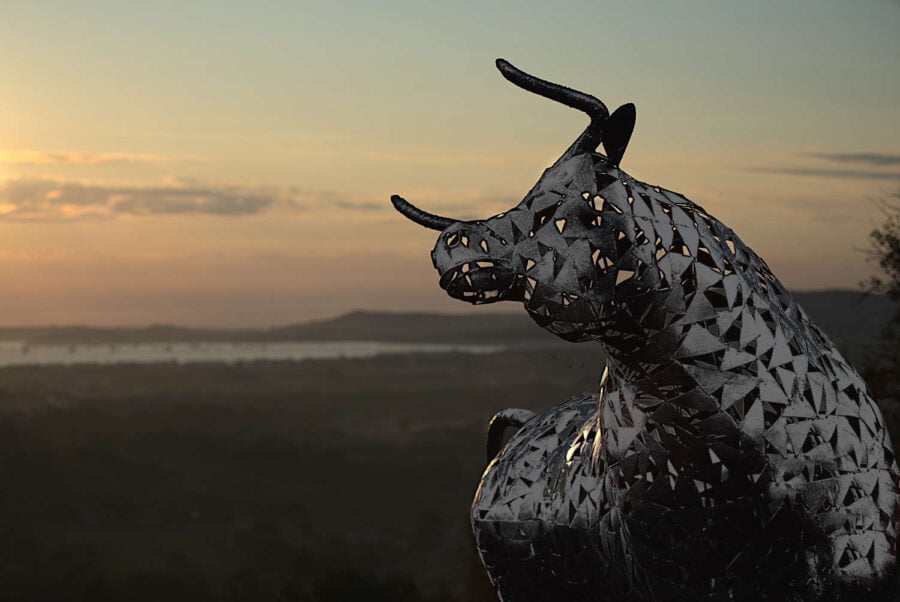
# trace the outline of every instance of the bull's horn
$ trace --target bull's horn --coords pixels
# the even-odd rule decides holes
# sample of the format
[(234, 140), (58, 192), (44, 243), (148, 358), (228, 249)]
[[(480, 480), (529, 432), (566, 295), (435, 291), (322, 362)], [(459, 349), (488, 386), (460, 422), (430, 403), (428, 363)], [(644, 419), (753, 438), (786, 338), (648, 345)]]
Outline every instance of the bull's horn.
[(567, 151), (564, 156), (572, 156), (594, 151), (600, 143), (602, 138), (602, 127), (605, 120), (609, 116), (609, 112), (605, 104), (595, 97), (573, 89), (541, 79), (521, 71), (502, 58), (496, 60), (496, 65), (506, 79), (519, 87), (584, 112), (590, 116), (591, 122), (584, 131)]
[(396, 210), (412, 221), (418, 224), (431, 229), (442, 231), (451, 225), (460, 221), (447, 218), (428, 213), (417, 208), (398, 195), (391, 195), (391, 201)]

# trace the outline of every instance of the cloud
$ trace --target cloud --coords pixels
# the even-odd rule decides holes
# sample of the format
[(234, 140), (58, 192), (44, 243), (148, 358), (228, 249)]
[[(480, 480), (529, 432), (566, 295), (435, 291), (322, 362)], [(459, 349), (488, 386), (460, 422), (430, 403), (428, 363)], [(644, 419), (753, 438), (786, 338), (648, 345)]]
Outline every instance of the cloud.
[(92, 153), (61, 151), (18, 150), (0, 149), (0, 163), (21, 164), (65, 164), (82, 165), (134, 163), (162, 163), (186, 159), (152, 154), (120, 153)]
[[(383, 199), (325, 190), (312, 190), (296, 186), (286, 187), (213, 184), (189, 179), (173, 179), (155, 183), (138, 185), (104, 181), (92, 181), (29, 177), (0, 181), (0, 221), (43, 221), (106, 220), (124, 216), (195, 215), (220, 216), (252, 216), (274, 211), (318, 214), (339, 211), (368, 218), (394, 212), (385, 193)], [(511, 194), (475, 192), (449, 202), (433, 191), (428, 191), (421, 202), (424, 209), (462, 220), (484, 218), (517, 205)]]
[[(460, 220), (473, 220), (486, 218), (515, 206), (519, 203), (514, 194), (506, 192), (488, 192), (478, 191), (462, 195), (462, 198), (455, 198), (451, 201), (446, 201), (446, 195), (433, 190), (411, 191), (405, 198), (418, 207), (426, 211)], [(363, 200), (368, 197), (342, 198), (335, 195), (322, 198), (328, 206), (351, 212), (370, 213), (385, 212), (393, 215), (394, 211), (386, 193), (381, 200)]]
[[(900, 180), (900, 172), (895, 168), (900, 166), (900, 154), (871, 152), (803, 152), (796, 155), (820, 160), (818, 164), (780, 167), (766, 166), (750, 167), (743, 169), (750, 172), (825, 178), (880, 180), (895, 181)], [(822, 161), (850, 166), (854, 165), (861, 166), (857, 168), (837, 167), (822, 167)]]
[(386, 151), (362, 151), (362, 156), (369, 160), (393, 163), (431, 165), (508, 165), (513, 163), (515, 159), (499, 154), (452, 153), (445, 150), (426, 147), (414, 147), (397, 150), (392, 152)]
[(307, 195), (295, 188), (253, 187), (230, 185), (206, 185), (193, 181), (179, 180), (152, 185), (134, 186), (41, 179), (24, 178), (0, 183), (0, 221), (47, 221), (93, 219), (112, 219), (119, 216), (186, 215), (244, 216), (260, 214), (273, 209), (302, 210), (307, 204)]
[(786, 168), (775, 167), (748, 167), (745, 171), (761, 173), (829, 178), (858, 179), (881, 180), (900, 180), (900, 172), (892, 171), (851, 170), (843, 169), (815, 168), (786, 167)]
[(876, 167), (887, 167), (896, 165), (900, 165), (900, 154), (878, 153), (834, 153), (808, 152), (801, 155), (841, 163), (858, 163)]
[(379, 211), (388, 208), (390, 203), (379, 203), (368, 201), (358, 201), (333, 200), (331, 204), (336, 207), (342, 209), (360, 211)]

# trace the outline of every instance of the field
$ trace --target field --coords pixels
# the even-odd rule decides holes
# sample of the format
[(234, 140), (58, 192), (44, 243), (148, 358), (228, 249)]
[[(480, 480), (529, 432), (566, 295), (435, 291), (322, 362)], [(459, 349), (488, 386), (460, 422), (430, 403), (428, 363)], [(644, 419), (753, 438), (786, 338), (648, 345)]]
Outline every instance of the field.
[[(468, 507), (485, 463), (485, 433), (490, 416), (505, 407), (544, 409), (582, 391), (596, 389), (603, 361), (598, 345), (549, 344), (554, 340), (524, 319), (382, 316), (383, 328), (364, 331), (379, 319), (356, 313), (335, 321), (287, 331), (243, 332), (239, 340), (327, 339), (362, 338), (483, 342), (505, 337), (512, 349), (495, 355), (431, 354), (381, 356), (371, 359), (288, 362), (0, 367), (0, 472), (4, 485), (0, 498), (0, 601), (309, 601), (484, 602), (497, 600), (475, 555), (468, 522)], [(61, 343), (185, 340), (226, 335), (158, 328), (129, 331), (42, 329), (6, 333), (6, 338)], [(863, 328), (862, 313), (841, 343), (859, 361), (874, 330)], [(897, 403), (883, 408), (895, 433), (900, 425)], [(844, 324), (846, 313), (836, 312), (833, 324)]]
[(539, 408), (596, 385), (601, 360), (594, 346), (573, 347), (485, 356), (457, 354), (378, 357), (374, 359), (270, 363), (9, 368), (0, 371), (0, 462), (5, 485), (0, 500), (0, 599), (7, 600), (493, 600), (470, 540), (467, 509), (484, 464), (484, 433), (491, 414), (505, 407)]

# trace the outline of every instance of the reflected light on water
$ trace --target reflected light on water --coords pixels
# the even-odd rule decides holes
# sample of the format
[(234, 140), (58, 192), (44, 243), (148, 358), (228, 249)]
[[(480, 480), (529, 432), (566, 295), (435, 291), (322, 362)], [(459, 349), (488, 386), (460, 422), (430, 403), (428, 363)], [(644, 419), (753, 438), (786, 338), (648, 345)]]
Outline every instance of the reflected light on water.
[(479, 354), (496, 353), (503, 350), (504, 346), (492, 345), (425, 344), (360, 341), (294, 342), (257, 342), (161, 343), (57, 345), (29, 345), (23, 342), (3, 341), (0, 345), (0, 366), (142, 363), (194, 363), (213, 362), (232, 363), (254, 361), (297, 361), (313, 359), (362, 359), (389, 354), (436, 353), (453, 352)]

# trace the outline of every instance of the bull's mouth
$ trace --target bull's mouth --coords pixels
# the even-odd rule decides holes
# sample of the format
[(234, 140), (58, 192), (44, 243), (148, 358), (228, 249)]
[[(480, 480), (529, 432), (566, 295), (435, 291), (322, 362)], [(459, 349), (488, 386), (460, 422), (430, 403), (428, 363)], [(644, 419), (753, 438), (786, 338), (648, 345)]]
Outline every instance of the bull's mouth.
[(442, 288), (452, 297), (477, 305), (491, 303), (503, 300), (521, 299), (524, 292), (524, 282), (512, 269), (509, 261), (501, 259), (482, 259), (465, 262), (442, 272), (439, 283)]

